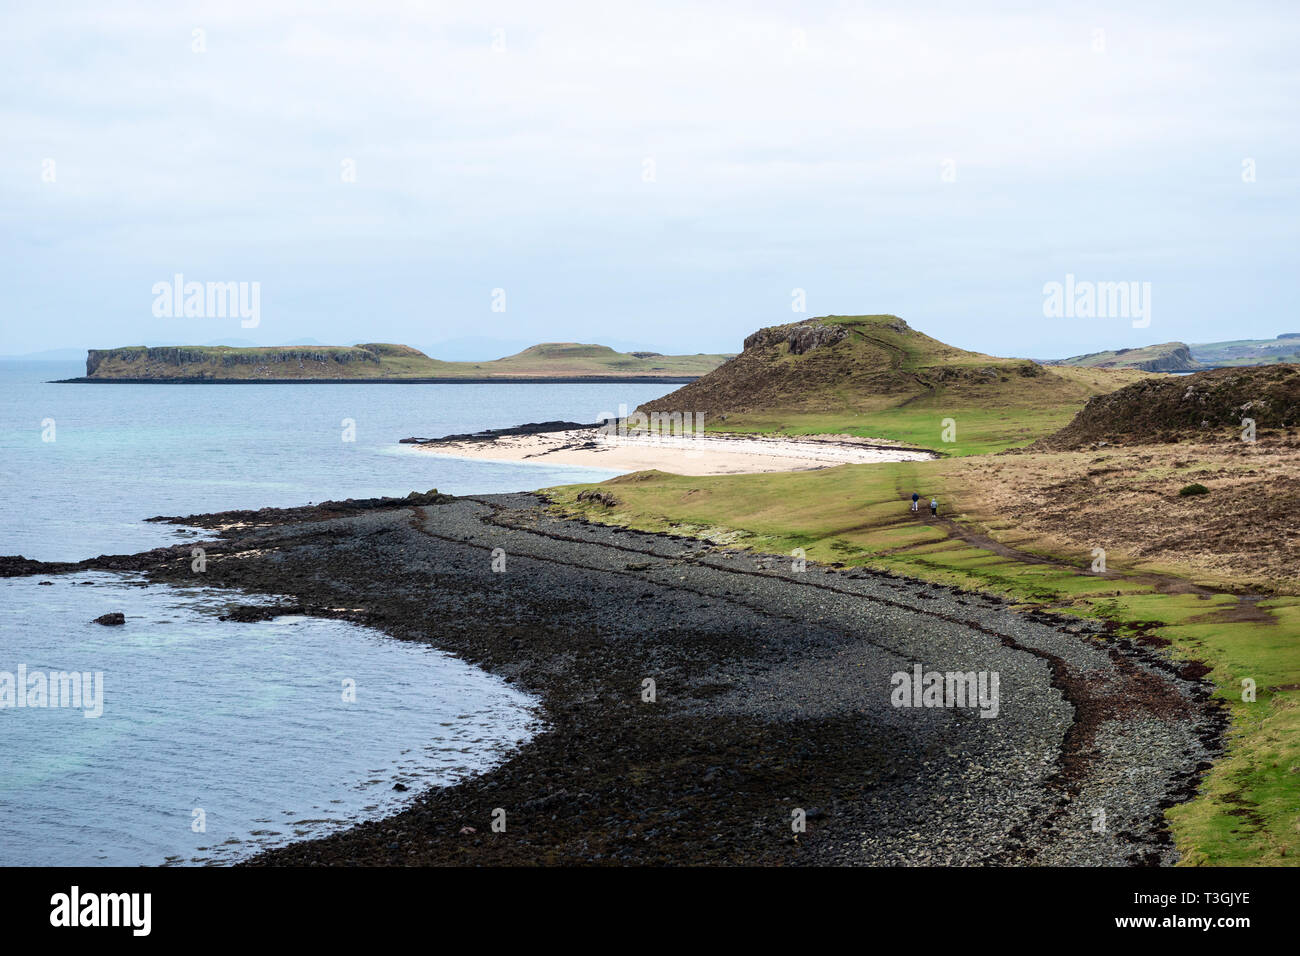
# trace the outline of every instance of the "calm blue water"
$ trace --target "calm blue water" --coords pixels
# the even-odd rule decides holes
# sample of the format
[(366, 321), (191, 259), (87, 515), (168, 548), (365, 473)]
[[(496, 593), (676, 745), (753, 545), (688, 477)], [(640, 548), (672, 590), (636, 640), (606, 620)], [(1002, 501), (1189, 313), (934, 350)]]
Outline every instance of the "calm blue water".
[[(427, 437), (557, 419), (589, 422), (625, 403), (631, 408), (678, 387), (658, 385), (209, 385), (43, 384), (49, 380), (85, 374), (81, 364), (0, 362), (0, 486), (7, 506), (0, 530), (0, 552), (45, 560), (76, 560), (104, 553), (129, 553), (182, 540), (174, 527), (143, 524), (146, 517), (272, 506), (290, 506), (331, 499), (403, 494), (435, 488), (450, 493), (514, 491), (612, 477), (618, 472), (574, 467), (461, 460), (429, 455), (398, 443), (405, 436)], [(344, 419), (355, 423), (355, 441), (344, 441)]]
[[(496, 678), (447, 655), (343, 622), (298, 618), (243, 624), (216, 620), (228, 602), (249, 600), (215, 590), (146, 586), (134, 575), (95, 573), (0, 580), (0, 865), (219, 863), (390, 812), (419, 790), (489, 767), (536, 729), (534, 702)], [(53, 385), (45, 382), (82, 373), (76, 363), (0, 363), (0, 488), (6, 508), (0, 528), (0, 552), (56, 561), (128, 552), (189, 539), (179, 528), (142, 523), (146, 517), (438, 490), (454, 493), (520, 490), (613, 476), (604, 470), (450, 459), (414, 451), (397, 440), (560, 418), (583, 422), (666, 393), (672, 386), (624, 385), (138, 385)], [(15, 706), (20, 667), (28, 677), (74, 671), (102, 675), (102, 715), (85, 718), (87, 707)], [(126, 626), (107, 628), (90, 622), (109, 610), (125, 613)], [(343, 701), (344, 681), (355, 681), (355, 702)], [(346, 418), (354, 423), (355, 441), (343, 441)]]

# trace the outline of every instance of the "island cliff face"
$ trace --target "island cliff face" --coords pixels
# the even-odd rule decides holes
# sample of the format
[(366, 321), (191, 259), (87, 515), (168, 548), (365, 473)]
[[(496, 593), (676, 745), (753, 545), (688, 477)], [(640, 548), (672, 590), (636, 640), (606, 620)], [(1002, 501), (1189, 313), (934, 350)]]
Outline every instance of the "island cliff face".
[(380, 356), (362, 347), (340, 348), (227, 349), (222, 351), (200, 347), (143, 347), (99, 350), (87, 350), (86, 376), (94, 379), (102, 367), (105, 373), (99, 377), (108, 378), (110, 369), (115, 377), (123, 377), (122, 372), (139, 374), (124, 376), (158, 378), (203, 376), (219, 369), (231, 369), (244, 366), (277, 372), (276, 377), (296, 377), (294, 370), (318, 372), (337, 364), (340, 374), (345, 374), (344, 367), (367, 362), (376, 367), (380, 366)]
[(423, 381), (427, 382), (492, 381), (639, 381), (689, 382), (717, 367), (730, 356), (705, 354), (677, 356), (649, 352), (621, 353), (605, 346), (570, 343), (551, 343), (533, 346), (513, 356), (480, 362), (440, 361), (406, 345), (373, 343), (353, 346), (333, 346), (242, 348), (211, 346), (130, 347), (88, 350), (85, 378), (73, 381), (100, 382), (278, 382)]
[(1192, 357), (1189, 346), (1179, 342), (1162, 361), (1158, 359), (1149, 364), (1139, 363), (1138, 367), (1151, 371), (1192, 371), (1200, 368), (1200, 364)]
[(1149, 357), (1140, 357), (1134, 354), (1131, 361), (1123, 360), (1132, 352), (1140, 353), (1144, 350), (1121, 350), (1116, 353), (1120, 359), (1110, 365), (1101, 364), (1097, 367), (1130, 367), (1148, 371), (1162, 372), (1189, 371), (1199, 370), (1202, 366), (1192, 356), (1189, 346), (1184, 343), (1176, 342), (1154, 347), (1162, 351)]

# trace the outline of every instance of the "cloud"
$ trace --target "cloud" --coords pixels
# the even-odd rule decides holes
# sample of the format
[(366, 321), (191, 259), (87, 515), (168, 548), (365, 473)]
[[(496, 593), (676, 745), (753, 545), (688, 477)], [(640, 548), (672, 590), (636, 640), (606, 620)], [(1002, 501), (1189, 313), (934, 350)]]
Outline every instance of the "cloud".
[[(1277, 334), (1296, 290), (1281, 261), (1295, 254), (1296, 16), (1278, 7), (1169, 4), (1158, 10), (1004, 5), (973, 15), (967, 5), (709, 4), (377, 3), (17, 4), (0, 48), (8, 66), (0, 107), (7, 143), (0, 165), (9, 310), (3, 352), (161, 337), (146, 297), (152, 281), (175, 272), (264, 281), (268, 338), (352, 339), (358, 315), (386, 338), (424, 341), (463, 334), (465, 324), (495, 322), (502, 337), (595, 339), (612, 322), (652, 324), (665, 350), (731, 348), (756, 325), (790, 319), (789, 288), (807, 288), (812, 311), (898, 311), (922, 328), (983, 349), (1051, 354), (1057, 342), (1113, 344), (1120, 329), (1049, 326), (1040, 319), (1042, 282), (1094, 266), (1165, 287), (1164, 337), (1211, 338), (1228, 302), (1252, 301), (1257, 334)], [(519, 310), (488, 312), (491, 288), (518, 290)], [(1240, 182), (1243, 158), (1259, 160), (1258, 182)], [(41, 182), (43, 160), (57, 162), (57, 182)]]

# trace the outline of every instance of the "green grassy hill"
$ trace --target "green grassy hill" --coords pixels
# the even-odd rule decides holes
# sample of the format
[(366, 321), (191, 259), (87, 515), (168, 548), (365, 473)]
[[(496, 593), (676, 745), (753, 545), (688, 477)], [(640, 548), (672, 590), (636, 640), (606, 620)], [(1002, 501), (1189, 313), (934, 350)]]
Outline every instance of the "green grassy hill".
[(1209, 343), (1191, 344), (1190, 349), (1194, 358), (1204, 366), (1240, 366), (1282, 362), (1291, 363), (1300, 363), (1300, 333), (1284, 333), (1274, 339), (1262, 340), (1238, 340)]
[(94, 381), (308, 381), (434, 379), (439, 380), (661, 378), (667, 381), (685, 381), (706, 374), (727, 359), (728, 355), (663, 355), (651, 352), (621, 353), (605, 346), (570, 343), (548, 343), (531, 347), (515, 355), (485, 362), (457, 362), (436, 360), (409, 346), (375, 343), (348, 347), (338, 346), (239, 348), (221, 346), (133, 347), (88, 351), (87, 379)]
[(1048, 363), (1050, 365), (1083, 366), (1105, 368), (1127, 368), (1158, 372), (1193, 371), (1201, 369), (1203, 365), (1193, 358), (1191, 348), (1183, 342), (1170, 342), (1150, 346), (1086, 354)]
[(1113, 368), (1135, 368), (1159, 372), (1196, 371), (1206, 368), (1300, 362), (1300, 333), (1285, 333), (1272, 340), (1238, 340), (1208, 343), (1169, 342), (1138, 348), (1098, 352), (1050, 361), (1045, 364)]
[(1108, 392), (1143, 378), (1145, 372), (1061, 367), (1050, 369), (1027, 359), (1000, 358), (956, 348), (910, 328), (901, 318), (890, 315), (824, 317), (763, 329), (746, 338), (744, 351), (704, 377), (642, 407), (645, 412), (703, 412), (708, 429), (733, 432), (836, 433), (890, 439), (957, 454), (999, 450), (1024, 444), (1064, 426), (1092, 395)]

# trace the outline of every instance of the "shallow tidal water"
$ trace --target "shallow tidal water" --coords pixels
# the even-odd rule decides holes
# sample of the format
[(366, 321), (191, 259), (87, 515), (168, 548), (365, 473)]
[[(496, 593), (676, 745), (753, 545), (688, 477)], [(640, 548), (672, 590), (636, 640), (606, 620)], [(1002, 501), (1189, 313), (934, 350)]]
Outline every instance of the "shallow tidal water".
[[(486, 672), (432, 648), (399, 641), (346, 622), (295, 616), (254, 623), (221, 622), (216, 615), (233, 596), (224, 591), (140, 585), (134, 576), (98, 573), (0, 580), (0, 683), (23, 662), (28, 675), (81, 671), (103, 692), (83, 696), (80, 706), (29, 706), (0, 708), (0, 865), (117, 865), (230, 863), (266, 847), (330, 833), (356, 820), (389, 814), (417, 791), (487, 769), (530, 735), (536, 725), (532, 699)], [(127, 624), (113, 628), (91, 623), (95, 616), (123, 610)]]

